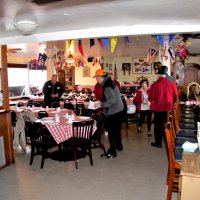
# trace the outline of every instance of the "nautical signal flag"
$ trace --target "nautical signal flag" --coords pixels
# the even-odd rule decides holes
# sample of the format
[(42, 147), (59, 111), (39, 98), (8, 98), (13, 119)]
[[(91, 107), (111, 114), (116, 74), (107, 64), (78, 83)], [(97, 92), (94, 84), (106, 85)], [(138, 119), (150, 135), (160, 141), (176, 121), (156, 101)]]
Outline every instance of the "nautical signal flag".
[(98, 38), (98, 40), (102, 48), (103, 48), (103, 42), (102, 38)]
[(118, 40), (117, 37), (113, 37), (115, 38), (111, 38), (111, 52), (112, 54), (115, 50), (117, 43)]
[(147, 62), (153, 63), (153, 62), (158, 54), (158, 51), (154, 49), (150, 48), (149, 49), (147, 57)]
[(156, 39), (158, 40), (162, 47), (164, 47), (164, 35), (156, 35)]
[(170, 45), (170, 44), (174, 38), (175, 36), (175, 34), (169, 34), (168, 44)]
[(78, 47), (79, 51), (83, 57), (84, 55), (82, 42), (79, 38), (78, 43)]
[(105, 48), (109, 48), (109, 40), (110, 39), (106, 38), (101, 39), (103, 40), (103, 44), (107, 47)]
[(95, 43), (94, 39), (90, 39), (90, 48), (95, 45)]
[(172, 60), (175, 61), (175, 52), (173, 48), (174, 47), (169, 47), (168, 50), (168, 52)]
[(117, 80), (118, 78), (117, 71), (116, 64), (115, 62), (114, 75), (114, 80)]
[(131, 43), (130, 42), (128, 37), (124, 37), (125, 46), (127, 43)]

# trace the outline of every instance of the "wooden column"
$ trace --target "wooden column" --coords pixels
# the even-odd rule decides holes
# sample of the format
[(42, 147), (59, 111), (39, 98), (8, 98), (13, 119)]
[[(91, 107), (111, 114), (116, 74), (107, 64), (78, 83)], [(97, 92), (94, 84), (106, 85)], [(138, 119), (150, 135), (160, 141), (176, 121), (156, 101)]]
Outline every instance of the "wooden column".
[(12, 138), (11, 118), (11, 116), (9, 110), (10, 109), (9, 104), (9, 94), (8, 83), (7, 64), (7, 47), (6, 45), (2, 45), (1, 47), (0, 45), (0, 65), (2, 81), (3, 99), (3, 106), (0, 110), (0, 136), (3, 137), (3, 141), (5, 154), (5, 166), (14, 163), (13, 141)]

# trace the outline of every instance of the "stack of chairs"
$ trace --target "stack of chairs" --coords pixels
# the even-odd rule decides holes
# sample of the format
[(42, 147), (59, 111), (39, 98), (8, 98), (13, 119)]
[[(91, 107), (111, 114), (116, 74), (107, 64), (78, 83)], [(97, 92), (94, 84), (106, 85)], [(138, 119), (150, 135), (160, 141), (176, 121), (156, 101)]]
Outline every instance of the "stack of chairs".
[(172, 194), (172, 192), (178, 192), (179, 176), (181, 167), (182, 159), (182, 151), (183, 153), (182, 145), (187, 141), (191, 142), (192, 143), (197, 143), (196, 133), (197, 135), (196, 127), (195, 114), (194, 116), (193, 108), (186, 106), (181, 106), (177, 103), (174, 107), (172, 111), (168, 113), (168, 122), (166, 125), (166, 130), (165, 128), (167, 144), (168, 156), (169, 165), (168, 166), (167, 183), (168, 187), (167, 196), (166, 200), (171, 200)]

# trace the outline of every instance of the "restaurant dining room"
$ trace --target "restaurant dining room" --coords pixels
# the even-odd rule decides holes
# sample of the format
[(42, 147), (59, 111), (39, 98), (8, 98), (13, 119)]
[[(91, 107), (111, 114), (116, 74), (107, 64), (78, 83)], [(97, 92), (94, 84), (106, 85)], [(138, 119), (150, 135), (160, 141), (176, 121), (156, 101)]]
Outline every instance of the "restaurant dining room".
[[(0, 199), (17, 200), (93, 199), (118, 200), (199, 200), (200, 174), (199, 160), (200, 142), (200, 38), (200, 27), (195, 20), (198, 14), (193, 16), (195, 8), (200, 5), (197, 0), (192, 4), (185, 1), (168, 1), (169, 5), (162, 1), (154, 0), (148, 3), (141, 1), (115, 1), (105, 0), (85, 1), (77, 0), (73, 2), (64, 0), (9, 0), (1, 4), (6, 13), (0, 17)], [(187, 12), (187, 21), (183, 13), (188, 6), (192, 9)], [(139, 11), (144, 14), (143, 18), (139, 15)]]

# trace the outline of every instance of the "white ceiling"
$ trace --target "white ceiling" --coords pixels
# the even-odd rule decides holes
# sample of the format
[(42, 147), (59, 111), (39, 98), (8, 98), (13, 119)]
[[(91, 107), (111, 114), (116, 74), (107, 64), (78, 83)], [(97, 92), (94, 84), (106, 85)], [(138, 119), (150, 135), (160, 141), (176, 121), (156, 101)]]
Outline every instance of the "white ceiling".
[[(66, 0), (40, 6), (30, 2), (32, 0), (0, 0), (0, 44), (11, 44), (33, 42), (39, 42), (83, 38), (90, 38), (106, 36), (120, 36), (169, 33), (200, 33), (200, 11), (199, 13), (200, 4), (200, 0), (115, 0)], [(15, 29), (14, 24), (17, 19), (33, 19), (37, 21), (38, 25), (37, 29), (32, 35), (24, 36)], [(195, 51), (197, 51), (199, 45), (197, 45)], [(7, 47), (14, 47), (11, 45)]]

